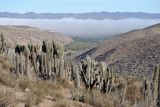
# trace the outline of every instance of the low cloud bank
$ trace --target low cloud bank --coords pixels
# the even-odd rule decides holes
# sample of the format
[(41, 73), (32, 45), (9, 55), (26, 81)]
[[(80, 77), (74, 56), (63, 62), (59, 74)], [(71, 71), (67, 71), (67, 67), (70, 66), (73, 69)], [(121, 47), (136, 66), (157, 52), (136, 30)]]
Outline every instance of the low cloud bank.
[(0, 18), (0, 25), (25, 25), (33, 27), (37, 27), (40, 28), (57, 32), (60, 32), (73, 37), (78, 37), (76, 36), (83, 37), (101, 37), (114, 35), (120, 33), (126, 32), (130, 30), (143, 28), (157, 23), (160, 23), (160, 20), (152, 20), (134, 19), (115, 20), (108, 20), (110, 19), (104, 20), (93, 20), (89, 19), (85, 20), (81, 20), (69, 18), (65, 19), (43, 19), (20, 19), (4, 18)]

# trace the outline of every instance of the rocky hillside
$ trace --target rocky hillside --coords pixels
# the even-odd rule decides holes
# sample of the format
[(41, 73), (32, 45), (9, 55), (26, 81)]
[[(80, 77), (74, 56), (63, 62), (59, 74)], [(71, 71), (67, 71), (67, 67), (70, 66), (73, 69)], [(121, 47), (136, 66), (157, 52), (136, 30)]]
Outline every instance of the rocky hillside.
[(143, 29), (139, 29), (135, 30), (122, 34), (116, 36), (108, 40), (105, 40), (99, 43), (98, 45), (84, 53), (77, 57), (78, 58), (82, 59), (86, 57), (86, 55), (89, 55), (99, 61), (105, 61), (108, 65), (113, 66), (114, 66), (117, 71), (137, 71), (139, 72), (150, 71), (153, 69), (153, 65), (160, 63), (160, 24), (157, 24)]
[(10, 43), (15, 44), (26, 44), (30, 42), (34, 44), (38, 44), (42, 43), (43, 39), (54, 40), (58, 41), (64, 44), (66, 44), (72, 41), (72, 39), (68, 37), (63, 35), (63, 34), (52, 32), (45, 30), (40, 29), (26, 26), (0, 26), (0, 33), (2, 33), (8, 38)]

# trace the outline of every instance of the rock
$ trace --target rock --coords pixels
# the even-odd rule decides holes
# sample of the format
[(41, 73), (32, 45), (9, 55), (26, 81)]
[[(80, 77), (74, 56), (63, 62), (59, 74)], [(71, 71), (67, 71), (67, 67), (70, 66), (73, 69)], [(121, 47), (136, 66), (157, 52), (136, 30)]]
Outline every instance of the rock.
[(27, 88), (26, 87), (25, 92), (31, 92), (31, 90)]

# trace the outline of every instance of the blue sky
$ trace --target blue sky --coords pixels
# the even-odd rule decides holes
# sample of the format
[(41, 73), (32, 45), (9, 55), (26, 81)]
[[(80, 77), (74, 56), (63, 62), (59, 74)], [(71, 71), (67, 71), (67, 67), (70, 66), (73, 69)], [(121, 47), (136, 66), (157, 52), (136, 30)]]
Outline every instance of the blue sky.
[(85, 12), (97, 12), (101, 11), (114, 12), (143, 12), (156, 13), (160, 13), (160, 0), (1, 0), (0, 3), (0, 12), (5, 12), (3, 11), (12, 12), (17, 12), (21, 13), (28, 12), (35, 12), (42, 13), (46, 12), (57, 13), (65, 13), (72, 12), (70, 13)]

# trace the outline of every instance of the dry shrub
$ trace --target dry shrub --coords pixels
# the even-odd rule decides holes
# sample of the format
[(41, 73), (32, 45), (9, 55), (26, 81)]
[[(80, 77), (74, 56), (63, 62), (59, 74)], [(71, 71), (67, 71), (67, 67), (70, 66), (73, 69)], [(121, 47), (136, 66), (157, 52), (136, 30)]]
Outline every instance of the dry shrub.
[(30, 81), (26, 79), (19, 79), (19, 86), (24, 92), (26, 88), (27, 89), (32, 90), (30, 91), (32, 92), (28, 93), (27, 98), (25, 102), (27, 107), (32, 107), (33, 105), (37, 105), (41, 102), (44, 97), (45, 96), (49, 95), (54, 96), (52, 97), (58, 99), (56, 100), (61, 99), (63, 99), (63, 96), (61, 92), (62, 87), (61, 84), (57, 83), (59, 82), (47, 81), (40, 81), (42, 80), (36, 81)]
[(8, 73), (9, 72), (3, 72), (5, 71), (1, 70), (0, 77), (0, 83), (7, 86), (14, 87), (15, 85), (15, 78)]
[(71, 99), (74, 100), (82, 102), (84, 101), (80, 101), (80, 96), (84, 94), (85, 93), (81, 91), (83, 90), (74, 88), (72, 89), (71, 90)]
[(25, 106), (28, 107), (32, 107), (33, 105), (37, 105), (42, 101), (42, 97), (39, 95), (31, 93), (28, 93), (27, 96), (26, 100), (23, 102), (25, 102)]
[(94, 91), (90, 93), (86, 96), (85, 102), (89, 104), (94, 106), (95, 107), (114, 107), (114, 105), (113, 100), (111, 96), (102, 94), (97, 91)]
[(104, 94), (105, 93), (101, 93), (96, 90), (92, 90), (92, 92), (87, 91), (83, 89), (72, 89), (71, 93), (72, 97), (72, 99), (78, 101), (91, 105), (95, 107), (114, 107), (114, 104), (112, 96)]
[(124, 84), (124, 80), (125, 81), (123, 77), (116, 77), (114, 81), (115, 84), (117, 85)]
[(31, 92), (27, 97), (26, 101), (23, 101), (29, 106), (27, 107), (32, 107), (32, 105), (36, 105), (36, 104), (40, 103), (41, 100), (44, 96), (51, 95), (55, 97), (57, 98), (55, 99), (61, 99), (63, 97), (61, 92), (61, 88), (62, 90), (64, 85), (62, 85), (57, 81), (58, 82), (50, 81), (40, 81), (42, 80), (36, 81), (31, 81), (26, 78), (20, 78), (18, 79), (12, 76), (10, 73), (3, 70), (2, 70), (0, 74), (0, 83), (6, 86), (13, 87), (19, 87), (22, 91), (26, 91), (24, 90), (27, 89), (31, 90)]
[(124, 78), (125, 77), (116, 77), (114, 82), (115, 84), (115, 88), (119, 90), (122, 90), (125, 86), (126, 82)]
[(72, 105), (70, 103), (63, 99), (59, 100), (58, 100), (55, 106), (52, 107), (72, 107)]
[(18, 86), (24, 91), (27, 87), (28, 89), (31, 81), (26, 80), (28, 79), (17, 79), (17, 82)]
[(11, 76), (10, 72), (5, 72), (10, 70), (9, 69), (13, 66), (12, 65), (8, 60), (7, 58), (0, 56), (0, 64), (2, 68), (0, 70), (1, 71), (0, 76), (0, 83), (4, 85), (14, 87), (15, 85), (15, 78), (12, 76)]
[(3, 69), (7, 70), (13, 67), (13, 65), (8, 61), (7, 57), (1, 56), (0, 57), (0, 63)]
[(53, 98), (57, 98), (55, 99), (58, 100), (65, 98), (64, 97), (61, 92), (61, 90), (54, 90), (52, 94), (50, 94)]
[(11, 107), (9, 106), (14, 107), (17, 103), (18, 102), (15, 98), (15, 93), (13, 91), (9, 91), (5, 89), (3, 90), (1, 90), (0, 93), (0, 107), (9, 107), (7, 106)]
[(45, 96), (50, 95), (57, 99), (62, 99), (63, 97), (62, 92), (61, 94), (61, 89), (62, 91), (63, 87), (67, 87), (69, 86), (68, 83), (64, 82), (64, 84), (62, 81), (58, 82), (60, 81), (53, 82), (55, 81), (43, 81), (39, 80), (35, 81), (31, 81), (24, 77), (25, 78), (20, 78), (18, 79), (12, 76), (10, 73), (3, 70), (2, 70), (0, 74), (0, 83), (6, 86), (12, 87), (16, 87), (19, 88), (23, 91), (25, 91), (27, 89), (31, 90), (31, 92), (27, 97), (26, 101), (23, 102), (25, 102), (27, 107), (32, 107), (32, 105), (38, 105), (36, 104), (40, 103), (41, 99)]
[(69, 84), (69, 82), (64, 79), (58, 79), (57, 82), (59, 84), (64, 88), (69, 88), (69, 90), (72, 86), (73, 85)]
[(28, 88), (29, 89), (35, 94), (43, 96), (50, 94), (56, 91), (53, 90), (61, 90), (62, 88), (61, 84), (57, 83), (59, 82), (56, 83), (52, 81), (42, 81), (40, 80), (36, 81), (32, 81), (25, 79), (19, 79), (18, 82), (19, 87), (24, 91), (24, 90)]
[[(50, 95), (57, 99), (63, 99), (63, 94), (61, 93), (61, 89), (70, 87), (70, 84), (66, 81), (62, 79), (59, 79), (56, 81), (51, 80), (53, 81), (48, 80), (44, 81), (40, 80), (34, 81), (30, 81), (32, 80), (27, 79), (27, 77), (16, 78), (10, 74), (9, 69), (12, 67), (8, 61), (7, 58), (3, 57), (0, 56), (1, 73), (0, 74), (0, 83), (6, 86), (12, 87), (16, 87), (24, 91), (27, 89), (31, 90), (30, 91), (28, 94), (27, 92), (26, 99), (21, 101), (26, 104), (26, 107), (31, 107), (40, 103), (43, 98), (48, 95)], [(0, 95), (0, 107), (3, 106), (10, 104), (11, 101), (10, 100), (8, 96), (6, 95)], [(59, 102), (59, 106), (62, 107), (63, 107), (63, 104), (67, 105), (63, 101), (61, 105)], [(15, 97), (10, 97), (10, 98), (15, 99)], [(9, 99), (9, 103), (8, 101)]]
[(137, 78), (133, 77), (131, 77), (127, 79), (129, 85), (131, 85), (137, 82)]
[(62, 88), (61, 84), (57, 83), (55, 83), (52, 81), (37, 81), (37, 83), (36, 81), (34, 85), (31, 86), (36, 86), (31, 88), (34, 90), (36, 91), (34, 92), (38, 91), (43, 95), (47, 95), (53, 93), (55, 89), (56, 90), (61, 90)]
[(126, 95), (127, 100), (131, 102), (133, 105), (133, 103), (141, 101), (142, 97), (140, 87), (138, 83), (137, 82), (133, 84), (128, 86), (127, 90)]

